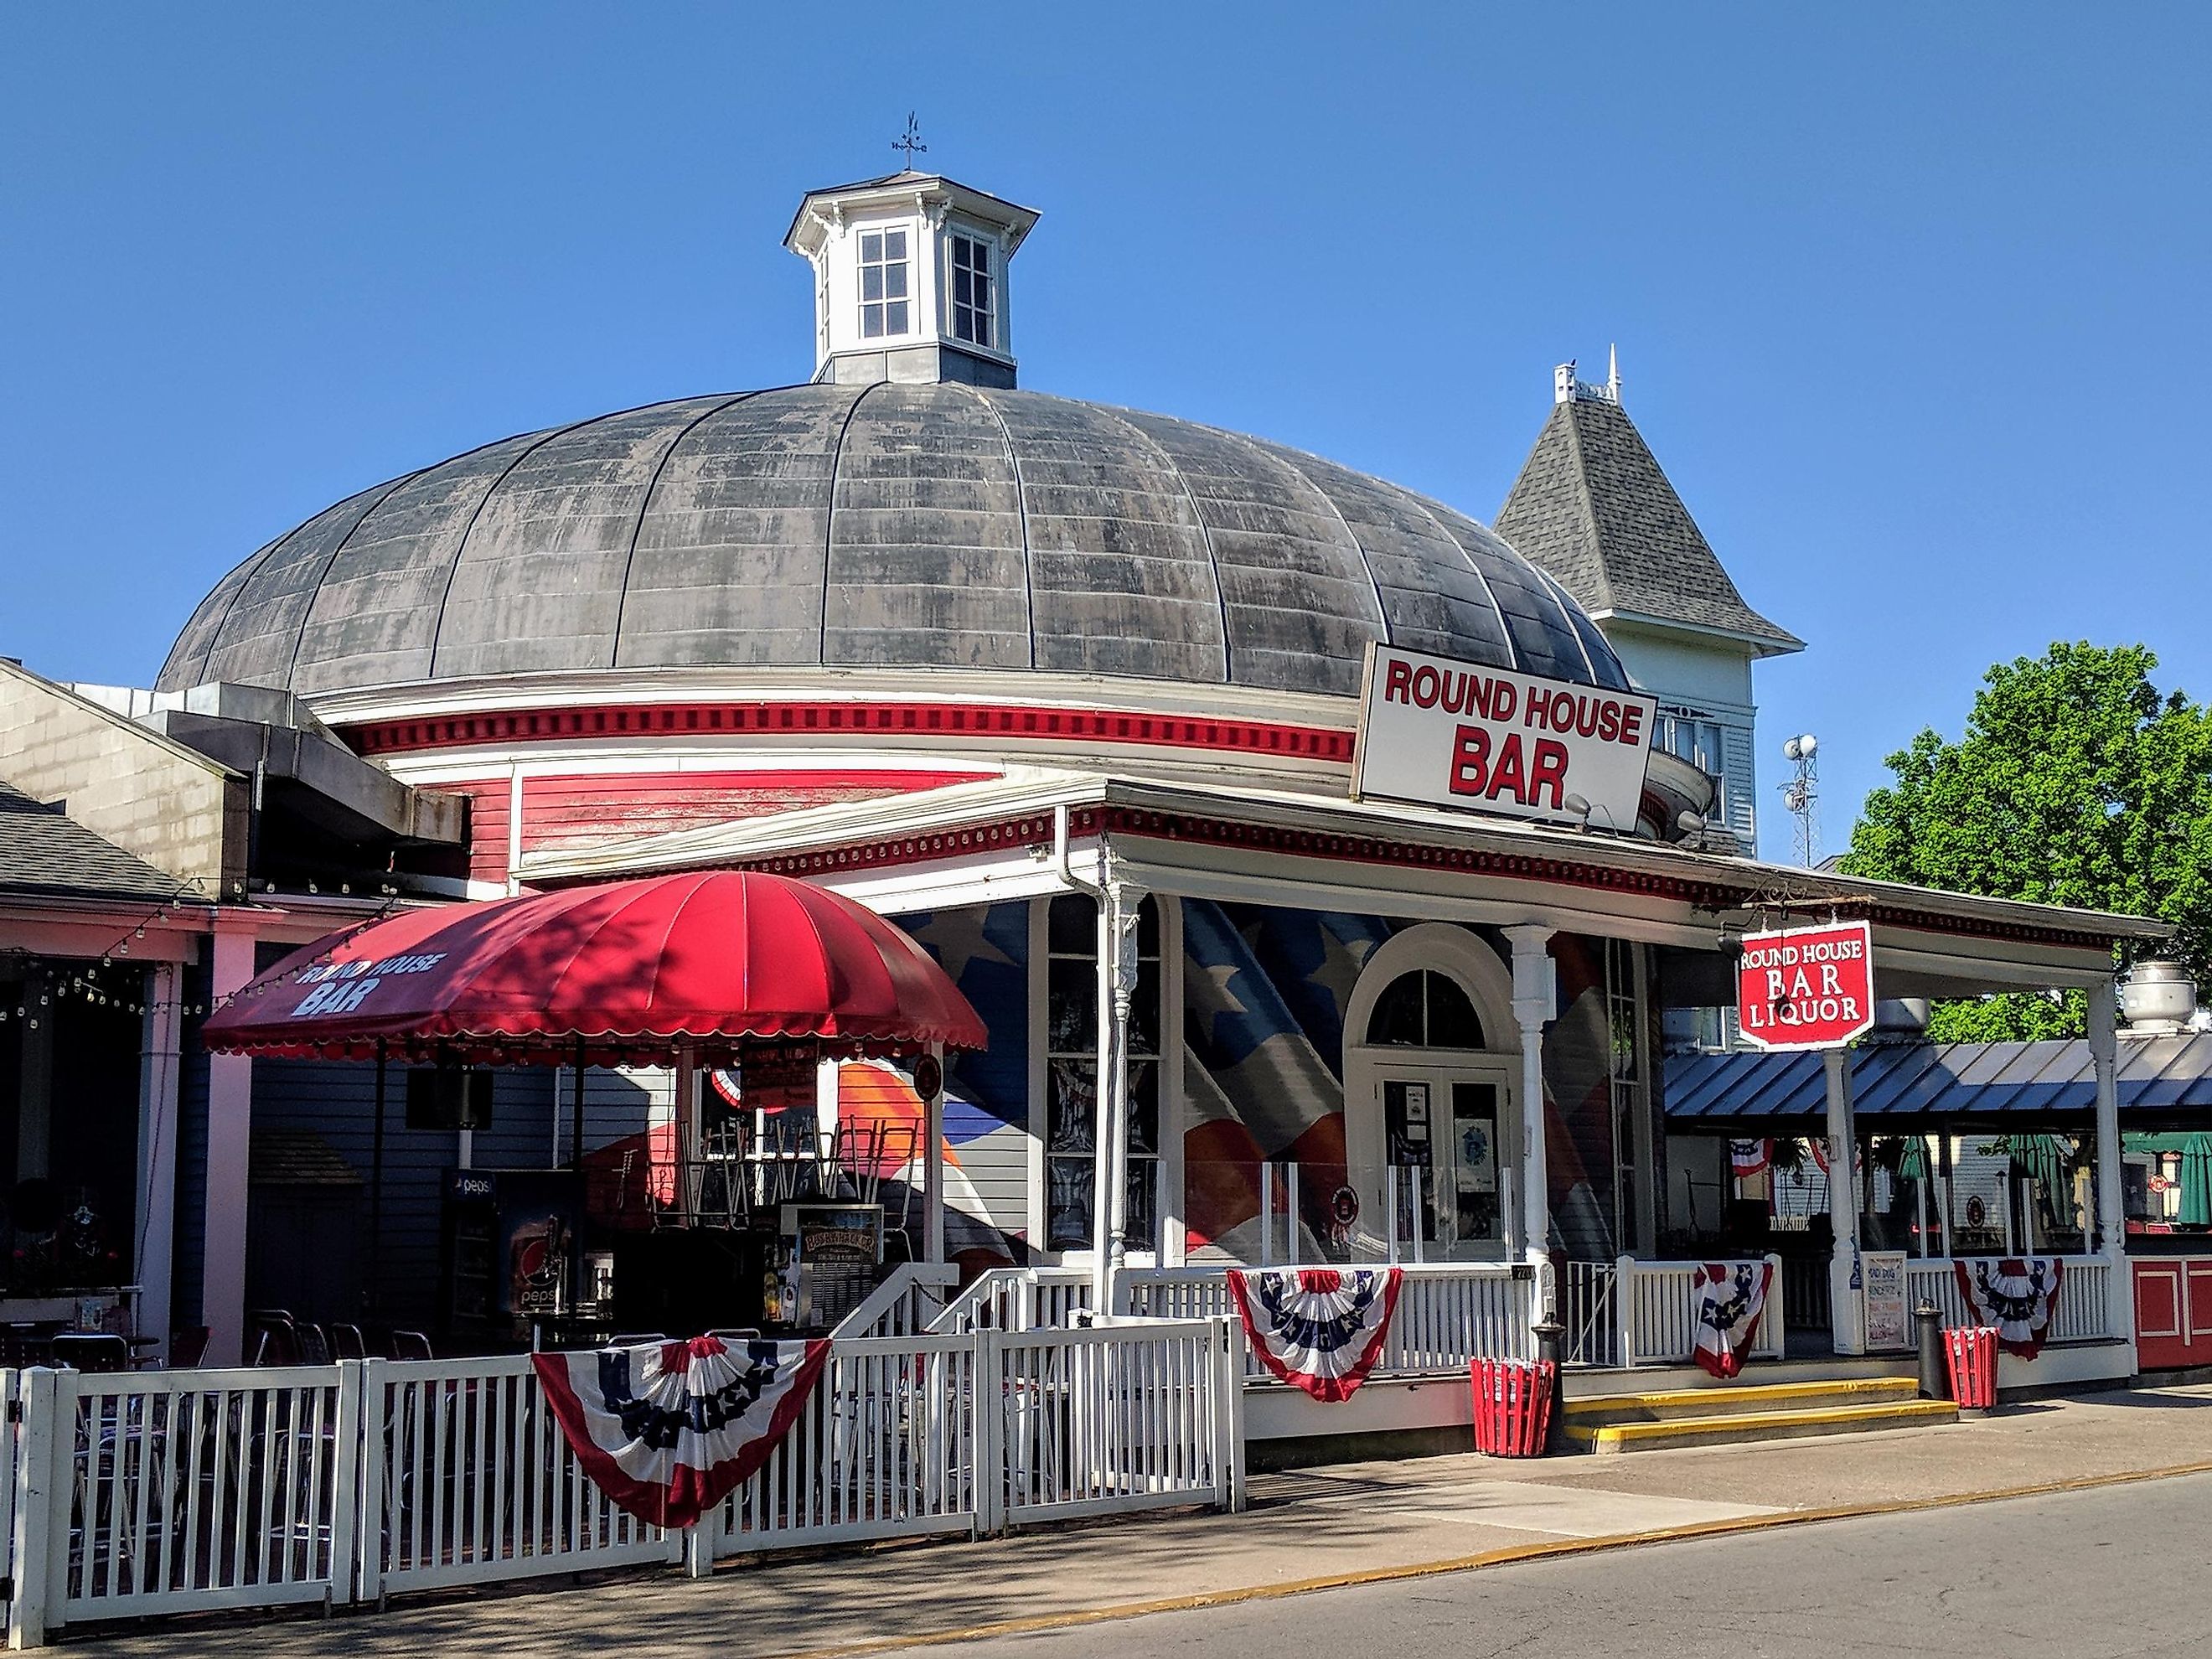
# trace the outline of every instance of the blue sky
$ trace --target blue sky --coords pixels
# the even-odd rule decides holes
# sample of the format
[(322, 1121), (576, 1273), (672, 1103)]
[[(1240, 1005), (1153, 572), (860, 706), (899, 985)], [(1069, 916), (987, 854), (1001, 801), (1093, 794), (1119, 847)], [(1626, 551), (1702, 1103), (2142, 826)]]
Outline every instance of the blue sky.
[(1760, 672), (1767, 850), (1789, 846), (1772, 789), (1788, 731), (1820, 734), (1830, 849), (1888, 753), (1924, 723), (1955, 732), (1984, 666), (2063, 637), (2149, 642), (2170, 684), (2212, 694), (2205, 529), (2212, 27), (2202, 8), (2010, 6), (750, 7), (747, 6), (11, 7), (0, 22), (0, 319), (5, 319), (0, 650), (60, 678), (148, 683), (197, 596), (259, 544), (352, 490), (499, 435), (668, 397), (804, 380), (811, 368), (805, 269), (778, 241), (802, 190), (885, 169), (907, 110), (919, 111), (930, 165), (1045, 211), (1013, 271), (1024, 386), (1171, 412), (1286, 440), (1493, 516), (1547, 410), (1552, 365), (1620, 343), (1627, 405), (1751, 601), (1813, 647)]

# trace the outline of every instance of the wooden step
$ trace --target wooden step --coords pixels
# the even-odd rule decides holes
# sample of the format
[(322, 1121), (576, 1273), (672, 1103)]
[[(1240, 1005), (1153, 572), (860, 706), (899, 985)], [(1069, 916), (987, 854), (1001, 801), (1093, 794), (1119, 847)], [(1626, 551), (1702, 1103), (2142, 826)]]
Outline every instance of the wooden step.
[(1911, 1401), (1917, 1395), (1916, 1378), (1879, 1376), (1825, 1381), (1764, 1384), (1736, 1382), (1703, 1388), (1591, 1395), (1566, 1400), (1563, 1421), (1566, 1425), (1654, 1421), (1798, 1408), (1814, 1408)]
[(1958, 1420), (1957, 1407), (1950, 1401), (1905, 1400), (1870, 1404), (1734, 1413), (1703, 1417), (1684, 1417), (1643, 1421), (1596, 1423), (1568, 1421), (1562, 1428), (1566, 1438), (1598, 1454), (1741, 1443), (1953, 1423)]

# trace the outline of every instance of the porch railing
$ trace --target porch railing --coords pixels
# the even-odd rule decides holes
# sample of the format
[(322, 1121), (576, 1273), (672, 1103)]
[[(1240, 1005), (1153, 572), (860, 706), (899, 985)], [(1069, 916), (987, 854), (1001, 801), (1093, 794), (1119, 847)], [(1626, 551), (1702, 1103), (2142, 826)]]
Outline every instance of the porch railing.
[[(2111, 1265), (2102, 1255), (2063, 1256), (2058, 1297), (2045, 1338), (2053, 1342), (2108, 1340), (2113, 1334)], [(1954, 1261), (1946, 1257), (1910, 1260), (1906, 1265), (1907, 1301), (1916, 1307), (1924, 1298), (1942, 1311), (1947, 1329), (1974, 1322), (1958, 1285)]]
[[(1697, 1285), (1703, 1261), (1646, 1261), (1625, 1255), (1612, 1262), (1569, 1261), (1561, 1314), (1568, 1363), (1595, 1368), (1688, 1363), (1692, 1358), (1698, 1327)], [(1753, 1358), (1779, 1358), (1785, 1351), (1786, 1322), (1781, 1258), (1770, 1255), (1765, 1259), (1773, 1270), (1766, 1304), (1751, 1352)]]
[(1107, 1327), (833, 1338), (821, 1381), (761, 1472), (696, 1528), (674, 1532), (643, 1524), (613, 1506), (583, 1474), (550, 1413), (529, 1356), (110, 1376), (43, 1370), (0, 1374), (9, 1419), (0, 1425), (0, 1522), (15, 1592), (8, 1607), (10, 1644), (33, 1647), (69, 1623), (252, 1606), (374, 1603), (388, 1593), (608, 1567), (685, 1562), (696, 1572), (731, 1554), (939, 1532), (976, 1534), (1021, 1521), (1183, 1504), (1242, 1504), (1241, 1330), (1232, 1320), (1126, 1321)]
[(886, 1279), (837, 1325), (835, 1334), (845, 1337), (904, 1336), (930, 1331), (956, 1291), (959, 1278), (958, 1268), (950, 1263), (898, 1263)]

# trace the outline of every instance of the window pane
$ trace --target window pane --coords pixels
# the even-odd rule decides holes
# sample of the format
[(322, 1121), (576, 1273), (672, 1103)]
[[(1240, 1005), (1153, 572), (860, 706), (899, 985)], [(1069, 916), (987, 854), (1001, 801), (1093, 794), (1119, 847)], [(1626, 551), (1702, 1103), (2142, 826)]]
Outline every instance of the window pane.
[(967, 271), (955, 270), (953, 280), (953, 293), (956, 302), (963, 305), (971, 303), (971, 278)]
[(1484, 1036), (1479, 1018), (1469, 999), (1456, 981), (1442, 974), (1431, 972), (1427, 975), (1427, 1043), (1430, 1047), (1474, 1049), (1484, 1048)]
[(1498, 1094), (1493, 1085), (1455, 1083), (1451, 1086), (1455, 1164), (1455, 1215), (1456, 1237), (1462, 1241), (1499, 1237), (1498, 1171), (1497, 1152)]
[(867, 337), (877, 337), (884, 334), (883, 307), (879, 305), (866, 305), (862, 307), (862, 333)]
[(860, 271), (860, 292), (863, 301), (880, 301), (884, 296), (884, 271), (880, 266), (863, 266)]
[(1097, 972), (1090, 959), (1055, 958), (1048, 964), (1048, 1052), (1095, 1052), (1097, 1042)]
[(1401, 975), (1384, 990), (1371, 1012), (1365, 1040), (1370, 1044), (1421, 1046), (1425, 1035), (1422, 974), (1418, 970)]
[(1129, 1251), (1157, 1249), (1157, 1199), (1159, 1164), (1155, 1158), (1132, 1159), (1127, 1170), (1127, 1190), (1124, 1221), (1124, 1244)]
[(896, 230), (884, 233), (884, 253), (885, 258), (895, 260), (903, 260), (906, 256), (907, 236), (903, 230)]
[(1080, 1249), (1092, 1243), (1091, 1218), (1094, 1175), (1089, 1159), (1048, 1158), (1048, 1163), (1047, 1249), (1054, 1250)]
[(908, 267), (902, 263), (886, 265), (884, 273), (886, 294), (891, 298), (902, 298), (908, 294), (907, 281)]
[(1050, 1063), (1047, 1150), (1056, 1154), (1090, 1156), (1095, 1144), (1096, 1109), (1096, 1062), (1060, 1059)]
[(971, 313), (964, 310), (956, 309), (954, 319), (954, 332), (957, 338), (963, 340), (972, 340), (974, 337), (970, 319)]
[(880, 261), (883, 256), (883, 238), (880, 233), (864, 233), (860, 239), (860, 256), (863, 261)]
[(969, 245), (973, 266), (979, 273), (989, 270), (990, 260), (988, 245), (981, 242), (974, 242)]
[(1054, 954), (1079, 954), (1087, 957), (1095, 956), (1097, 946), (1096, 902), (1082, 894), (1066, 894), (1054, 897), (1049, 906), (1048, 925), (1048, 951)]
[(908, 307), (904, 301), (895, 301), (886, 306), (886, 331), (891, 334), (904, 334), (908, 330)]
[(1144, 961), (1139, 963), (1136, 985), (1132, 999), (1128, 1039), (1132, 1054), (1157, 1054), (1159, 1051), (1162, 996), (1160, 964), (1156, 961)]
[(1160, 919), (1158, 901), (1149, 896), (1141, 902), (1139, 915), (1138, 944), (1140, 957), (1149, 959), (1158, 957), (1160, 953)]
[(978, 312), (974, 314), (973, 333), (971, 337), (977, 343), (988, 346), (992, 343), (992, 333), (988, 312)]
[(1128, 1142), (1131, 1152), (1151, 1154), (1158, 1152), (1158, 1066), (1156, 1061), (1133, 1061), (1129, 1068), (1129, 1093), (1130, 1107)]

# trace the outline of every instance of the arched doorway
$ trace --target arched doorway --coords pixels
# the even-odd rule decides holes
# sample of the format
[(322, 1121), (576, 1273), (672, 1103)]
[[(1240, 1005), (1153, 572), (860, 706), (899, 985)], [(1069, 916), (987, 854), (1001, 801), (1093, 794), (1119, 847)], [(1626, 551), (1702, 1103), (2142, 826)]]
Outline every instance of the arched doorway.
[(1515, 1176), (1522, 1162), (1517, 1095), (1520, 1054), (1509, 969), (1481, 939), (1464, 927), (1426, 922), (1404, 930), (1370, 953), (1346, 1006), (1345, 1071), (1347, 1180), (1358, 1201), (1358, 1254), (1413, 1261), (1501, 1260), (1511, 1255), (1516, 1231)]

